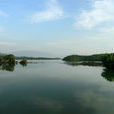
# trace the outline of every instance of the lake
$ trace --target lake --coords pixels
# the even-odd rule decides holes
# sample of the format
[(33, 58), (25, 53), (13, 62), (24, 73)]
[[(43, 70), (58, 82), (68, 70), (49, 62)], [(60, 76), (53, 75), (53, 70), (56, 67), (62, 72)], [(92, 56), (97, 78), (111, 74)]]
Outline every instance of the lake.
[(37, 64), (28, 64), (28, 65), (24, 67), (20, 65), (16, 65), (15, 67), (11, 68), (1, 68), (0, 73), (0, 114), (114, 114), (114, 77), (113, 73), (106, 70), (102, 67), (78, 66), (65, 64), (64, 62), (60, 60), (54, 61), (43, 61), (39, 60)]

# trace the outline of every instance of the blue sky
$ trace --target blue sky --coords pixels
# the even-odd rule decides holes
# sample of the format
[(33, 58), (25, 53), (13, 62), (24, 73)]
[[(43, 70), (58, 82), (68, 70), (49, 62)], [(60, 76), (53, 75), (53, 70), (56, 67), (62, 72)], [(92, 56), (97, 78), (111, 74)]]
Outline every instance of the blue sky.
[(112, 0), (0, 0), (0, 52), (5, 53), (13, 53), (17, 55), (38, 56), (60, 56), (58, 57), (65, 56), (71, 54), (91, 54), (98, 53), (113, 52), (114, 36), (114, 1)]

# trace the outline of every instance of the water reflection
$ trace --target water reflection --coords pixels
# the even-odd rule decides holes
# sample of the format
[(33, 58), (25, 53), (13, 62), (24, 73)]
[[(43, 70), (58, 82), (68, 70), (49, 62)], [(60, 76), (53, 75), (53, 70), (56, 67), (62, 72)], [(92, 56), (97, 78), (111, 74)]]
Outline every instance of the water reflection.
[(27, 63), (24, 64), (20, 63), (21, 66), (26, 67), (27, 65)]
[(76, 62), (64, 62), (64, 64), (72, 66), (78, 66), (80, 64)]
[(112, 70), (104, 69), (103, 73), (102, 74), (103, 77), (108, 81), (113, 82), (114, 80), (114, 71)]
[(87, 66), (102, 66), (102, 63), (100, 62), (63, 62), (66, 64), (72, 66), (76, 66), (80, 65)]
[(78, 67), (79, 68), (68, 66), (70, 67), (66, 67), (66, 65), (54, 61), (54, 62), (47, 62), (42, 61), (44, 62), (40, 62), (37, 64), (32, 64), (32, 63), (26, 67), (26, 70), (23, 70), (22, 66), (18, 65), (14, 66), (16, 67), (16, 72), (11, 73), (7, 72), (2, 72), (0, 76), (0, 114), (114, 114), (114, 107), (113, 109), (114, 101), (114, 84), (107, 83), (101, 76), (102, 71), (102, 67), (82, 67), (84, 66)]
[[(15, 68), (16, 64), (0, 64), (0, 70), (12, 72), (16, 69)], [(28, 64), (19, 64), (22, 65), (24, 67), (28, 66), (26, 65)]]
[(5, 70), (11, 72), (13, 72), (15, 69), (15, 64), (1, 64), (0, 66), (0, 70)]

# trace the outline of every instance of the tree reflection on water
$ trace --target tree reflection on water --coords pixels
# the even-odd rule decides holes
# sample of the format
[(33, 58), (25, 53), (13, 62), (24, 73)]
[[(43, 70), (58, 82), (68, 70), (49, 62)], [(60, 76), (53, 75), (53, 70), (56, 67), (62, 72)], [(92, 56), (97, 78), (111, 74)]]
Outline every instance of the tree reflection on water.
[(102, 77), (104, 77), (107, 81), (112, 82), (114, 81), (114, 70), (104, 69), (103, 74), (102, 72)]
[(15, 64), (0, 64), (0, 70), (5, 70), (6, 71), (13, 72), (15, 69)]
[[(16, 64), (0, 64), (0, 70), (12, 72), (16, 69), (15, 68)], [(28, 65), (26, 64), (20, 64), (24, 67), (26, 67)]]

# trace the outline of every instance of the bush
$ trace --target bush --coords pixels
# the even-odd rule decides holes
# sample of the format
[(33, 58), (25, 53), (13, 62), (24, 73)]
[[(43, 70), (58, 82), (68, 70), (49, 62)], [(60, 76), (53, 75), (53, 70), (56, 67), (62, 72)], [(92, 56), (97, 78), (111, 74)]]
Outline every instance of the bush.
[(26, 65), (27, 63), (27, 61), (28, 60), (24, 59), (20, 61), (21, 66), (22, 65)]
[(2, 63), (15, 64), (15, 56), (11, 54), (3, 56), (1, 60), (2, 62)]

